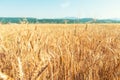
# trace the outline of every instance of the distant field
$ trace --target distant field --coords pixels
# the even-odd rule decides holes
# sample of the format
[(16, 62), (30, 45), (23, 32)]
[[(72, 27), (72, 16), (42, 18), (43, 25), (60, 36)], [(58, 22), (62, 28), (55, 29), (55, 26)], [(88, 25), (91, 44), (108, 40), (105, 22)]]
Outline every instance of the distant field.
[(0, 24), (0, 80), (54, 80), (120, 80), (120, 24), (6, 24), (4, 25)]

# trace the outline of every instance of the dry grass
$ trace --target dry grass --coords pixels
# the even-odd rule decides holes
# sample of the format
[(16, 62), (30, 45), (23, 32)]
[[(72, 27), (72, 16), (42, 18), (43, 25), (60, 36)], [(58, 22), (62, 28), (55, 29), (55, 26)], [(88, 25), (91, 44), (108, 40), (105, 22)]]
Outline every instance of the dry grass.
[(10, 24), (8, 25), (0, 25), (0, 80), (54, 80), (120, 80), (120, 25), (118, 24), (86, 24), (88, 25), (82, 24), (77, 25), (57, 24), (18, 24)]

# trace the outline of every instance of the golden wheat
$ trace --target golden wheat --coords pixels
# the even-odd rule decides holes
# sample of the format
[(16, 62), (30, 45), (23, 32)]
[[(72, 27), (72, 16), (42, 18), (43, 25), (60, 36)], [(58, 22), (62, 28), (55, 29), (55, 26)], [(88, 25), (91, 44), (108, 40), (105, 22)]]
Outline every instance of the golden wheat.
[(1, 23), (0, 28), (0, 79), (6, 80), (10, 79), (11, 80), (120, 80), (120, 24), (66, 24), (10, 24), (2, 25)]

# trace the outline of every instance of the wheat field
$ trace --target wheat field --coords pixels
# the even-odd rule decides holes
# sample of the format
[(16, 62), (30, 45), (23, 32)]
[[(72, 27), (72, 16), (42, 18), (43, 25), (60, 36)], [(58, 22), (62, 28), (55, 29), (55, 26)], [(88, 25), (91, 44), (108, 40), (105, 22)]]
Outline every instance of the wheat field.
[(120, 80), (120, 24), (4, 24), (0, 24), (0, 80)]

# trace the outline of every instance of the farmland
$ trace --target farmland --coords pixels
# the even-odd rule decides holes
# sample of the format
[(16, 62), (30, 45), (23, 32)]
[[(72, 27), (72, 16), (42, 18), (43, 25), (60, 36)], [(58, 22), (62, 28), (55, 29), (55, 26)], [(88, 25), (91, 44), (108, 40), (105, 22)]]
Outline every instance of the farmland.
[(0, 79), (3, 80), (35, 80), (120, 80), (120, 24), (0, 24)]

